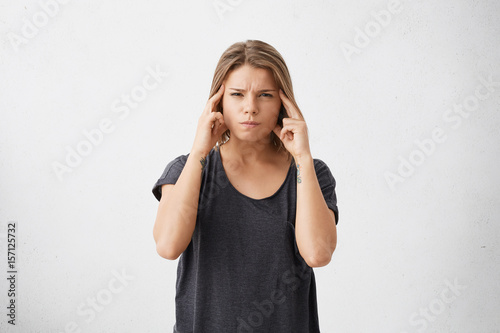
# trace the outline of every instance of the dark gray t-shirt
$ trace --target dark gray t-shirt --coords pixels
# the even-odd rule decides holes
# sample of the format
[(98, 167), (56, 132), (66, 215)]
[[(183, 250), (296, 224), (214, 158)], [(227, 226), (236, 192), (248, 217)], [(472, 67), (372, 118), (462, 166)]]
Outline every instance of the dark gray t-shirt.
[[(318, 316), (315, 280), (313, 269), (307, 265), (299, 253), (295, 239), (296, 193), (297, 187), (295, 162), (293, 158), (286, 179), (279, 189), (270, 197), (259, 199), (247, 197), (234, 188), (227, 178), (218, 149), (214, 148), (208, 154), (202, 176), (196, 225), (191, 242), (179, 258), (177, 270), (176, 295), (176, 321), (173, 333), (213, 333), (234, 332), (313, 333), (320, 332)], [(316, 173), (327, 206), (333, 210), (338, 223), (337, 201), (335, 191), (336, 182), (327, 165), (319, 159), (313, 159)], [(161, 185), (166, 184), (175, 184), (183, 169), (189, 154), (177, 157), (169, 163), (153, 188), (153, 193), (157, 199), (161, 199)]]

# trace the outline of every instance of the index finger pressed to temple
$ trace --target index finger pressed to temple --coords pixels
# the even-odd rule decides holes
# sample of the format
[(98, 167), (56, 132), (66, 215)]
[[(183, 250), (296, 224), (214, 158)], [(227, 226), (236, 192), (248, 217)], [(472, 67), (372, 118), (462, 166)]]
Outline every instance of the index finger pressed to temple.
[(224, 85), (222, 84), (219, 88), (217, 92), (214, 94), (214, 98), (216, 96), (219, 96), (215, 98), (218, 99), (220, 99), (222, 96), (225, 89)]
[(221, 98), (223, 95), (225, 89), (224, 85), (221, 85), (216, 93), (213, 97), (216, 97), (216, 99), (221, 99)]
[(217, 106), (221, 99), (223, 94), (224, 88), (222, 88), (223, 86), (222, 84), (221, 86), (217, 92), (208, 100), (208, 105), (210, 105), (210, 106), (207, 111), (209, 113), (214, 112), (213, 108), (214, 109)]
[(287, 112), (289, 117), (294, 118), (298, 118), (298, 114), (295, 111), (294, 106), (282, 90), (280, 88), (280, 97), (284, 105), (285, 109)]

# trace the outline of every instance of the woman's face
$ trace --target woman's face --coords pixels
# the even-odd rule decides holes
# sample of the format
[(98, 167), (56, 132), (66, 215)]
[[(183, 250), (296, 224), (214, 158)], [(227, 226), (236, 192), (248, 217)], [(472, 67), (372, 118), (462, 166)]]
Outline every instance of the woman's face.
[[(230, 72), (223, 83), (225, 87), (222, 102), (224, 121), (230, 131), (232, 137), (234, 136), (241, 140), (248, 141), (268, 140), (270, 134), (277, 124), (278, 116), (281, 105), (281, 100), (279, 96), (279, 89), (270, 70), (266, 69), (252, 67), (246, 64)], [(255, 126), (246, 125), (241, 123), (251, 121), (259, 123)]]

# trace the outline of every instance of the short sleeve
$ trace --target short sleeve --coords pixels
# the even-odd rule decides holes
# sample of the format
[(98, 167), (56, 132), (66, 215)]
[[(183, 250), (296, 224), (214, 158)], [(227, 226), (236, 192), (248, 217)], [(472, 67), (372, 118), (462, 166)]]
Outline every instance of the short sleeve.
[(329, 168), (326, 163), (319, 159), (314, 159), (314, 165), (320, 187), (326, 203), (329, 209), (333, 211), (335, 216), (336, 224), (338, 224), (339, 214), (337, 204), (337, 199), (335, 190), (336, 182)]
[(188, 158), (189, 153), (185, 155), (181, 155), (177, 157), (173, 160), (168, 163), (163, 172), (161, 176), (156, 182), (153, 187), (152, 191), (157, 200), (160, 201), (161, 197), (161, 189), (162, 185), (167, 184), (175, 184), (181, 173)]

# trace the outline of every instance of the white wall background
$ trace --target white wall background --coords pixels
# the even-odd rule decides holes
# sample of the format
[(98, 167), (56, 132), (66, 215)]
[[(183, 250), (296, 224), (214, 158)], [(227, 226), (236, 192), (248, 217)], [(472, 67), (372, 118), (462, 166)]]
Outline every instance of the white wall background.
[[(499, 248), (500, 76), (500, 2), (492, 0), (394, 1), (242, 1), (238, 0), (174, 1), (61, 1), (49, 0), (16, 2), (1, 0), (0, 5), (0, 204), (1, 332), (170, 332), (174, 323), (174, 308), (176, 261), (167, 261), (156, 254), (152, 231), (158, 203), (150, 191), (167, 163), (178, 155), (190, 152), (198, 119), (207, 100), (213, 72), (221, 53), (234, 42), (259, 38), (276, 47), (285, 58), (292, 75), (296, 96), (309, 128), (312, 154), (327, 163), (336, 179), (339, 210), (338, 247), (329, 266), (316, 269), (320, 321), (323, 332), (499, 332), (500, 286)], [(7, 224), (15, 221), (17, 246), (16, 327), (7, 324)], [(149, 68), (170, 73), (132, 109), (122, 101), (123, 94), (138, 93)], [(53, 163), (66, 164), (68, 149), (92, 149), (58, 178)], [(109, 130), (96, 145), (86, 146), (84, 133), (100, 127)], [(378, 23), (373, 13), (396, 7), (387, 25)], [(391, 187), (385, 176), (390, 173), (399, 180)], [(489, 89), (479, 88), (483, 79), (493, 81)], [(348, 57), (342, 50), (348, 47), (358, 49)], [(427, 142), (427, 155), (415, 142)], [(441, 142), (429, 143), (437, 130)], [(365, 41), (359, 33), (367, 28), (369, 35)], [(126, 275), (123, 283), (115, 275)], [(227, 10), (218, 13), (214, 5)]]

